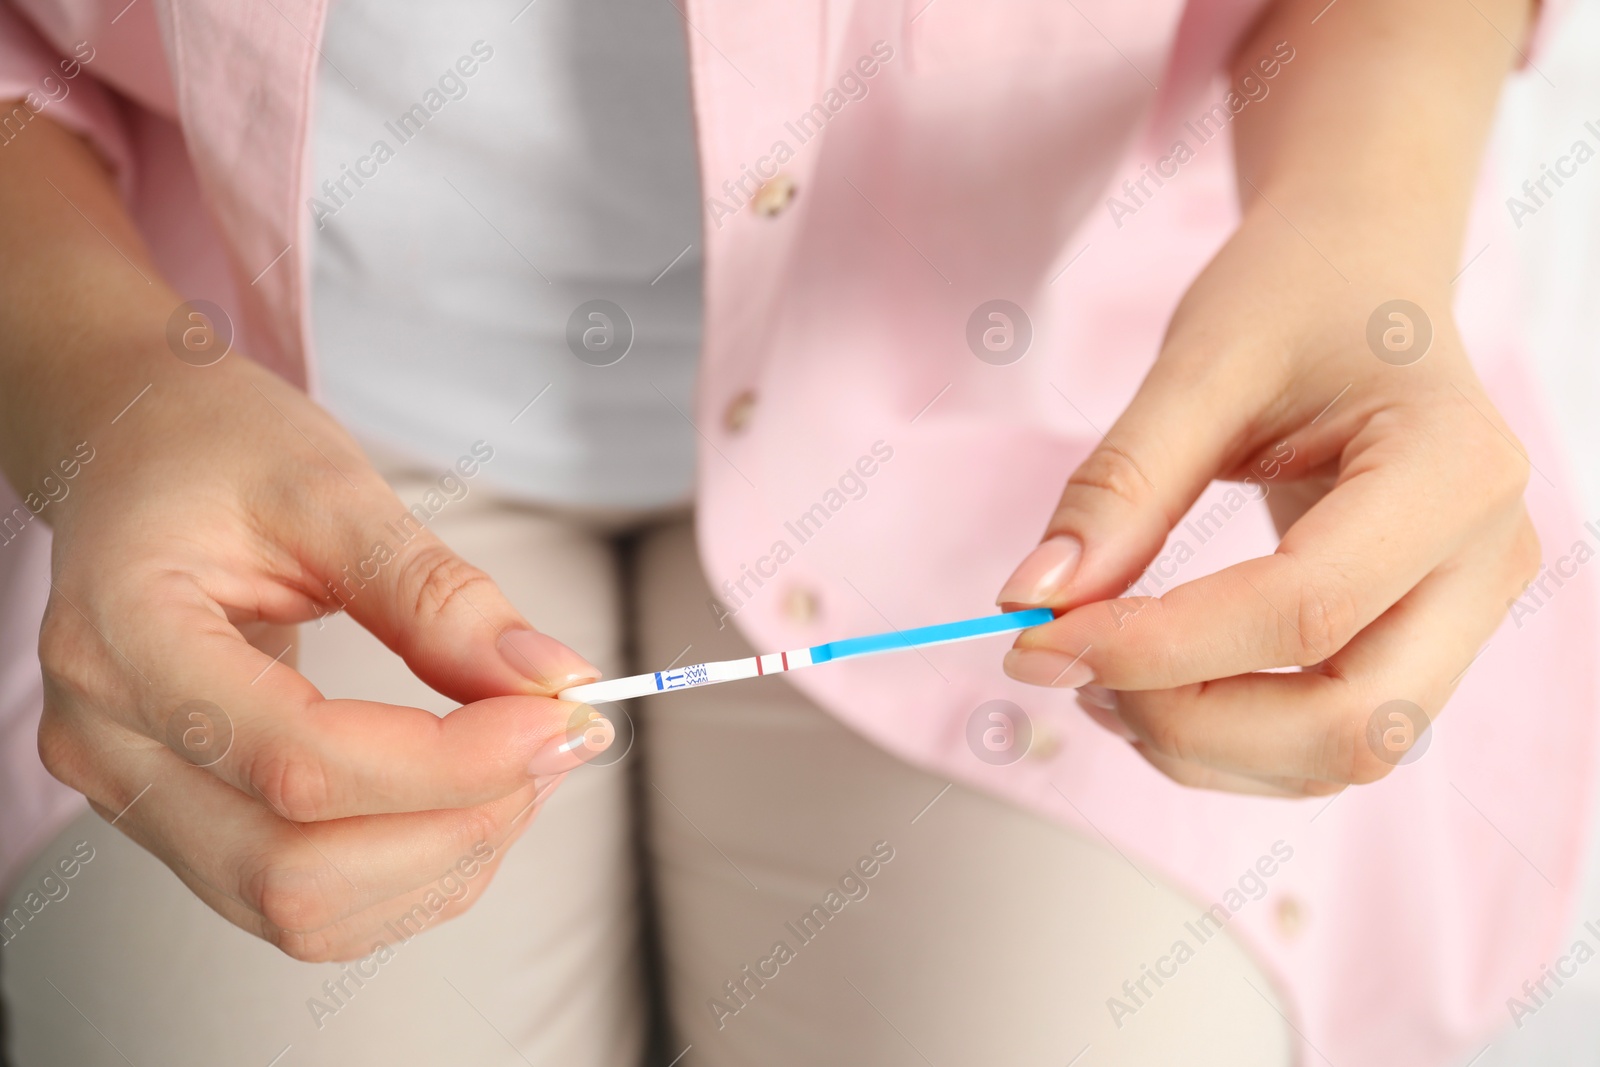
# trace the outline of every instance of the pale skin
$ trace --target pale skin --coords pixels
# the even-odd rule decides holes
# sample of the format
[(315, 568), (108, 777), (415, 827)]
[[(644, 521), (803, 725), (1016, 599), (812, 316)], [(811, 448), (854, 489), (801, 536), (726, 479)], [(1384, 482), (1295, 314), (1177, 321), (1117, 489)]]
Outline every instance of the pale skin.
[[(1006, 668), (1042, 682), (1083, 684), (1083, 671), (1118, 698), (1087, 709), (1177, 781), (1214, 788), (1315, 795), (1379, 777), (1389, 766), (1368, 756), (1362, 735), (1372, 706), (1402, 696), (1434, 713), (1539, 559), (1522, 498), (1528, 467), (1464, 357), (1448, 313), (1467, 203), (1498, 89), (1514, 57), (1527, 26), (1527, 0), (1420, 1), (1342, 0), (1311, 29), (1316, 5), (1278, 4), (1238, 52), (1244, 67), (1288, 38), (1295, 62), (1235, 124), (1244, 213), (1241, 229), (1182, 301), (1154, 370), (1101, 448), (1073, 475), (1048, 533), (1079, 538), (1082, 564), (1035, 599), (1065, 613), (1019, 640)], [(47, 767), (168, 865), (218, 913), (301, 960), (354, 959), (481, 840), (501, 851), (528, 823), (545, 788), (580, 759), (550, 757), (576, 710), (552, 695), (598, 673), (570, 649), (532, 630), (490, 580), (428, 535), (408, 544), (345, 609), (462, 709), (441, 720), (422, 710), (323, 696), (278, 655), (290, 627), (342, 606), (324, 588), (404, 509), (347, 434), (305, 395), (237, 355), (200, 369), (174, 359), (164, 333), (179, 296), (160, 279), (95, 153), (42, 115), (0, 154), (0, 465), (24, 493), (85, 440), (97, 450), (65, 498), (40, 514), (55, 530), (52, 595), (39, 642), (47, 693), (39, 747)], [(1109, 607), (1154, 556), (1174, 522), (1212, 479), (1241, 476), (1286, 440), (1295, 448), (1268, 497), (1285, 538), (1277, 554), (1175, 589), (1156, 602)], [(1400, 295), (1429, 310), (1436, 333), (1431, 352), (1410, 368), (1381, 364), (1364, 346), (1370, 310)], [(197, 698), (225, 707), (237, 734), (226, 758), (198, 769), (168, 744), (172, 709)], [(1248, 673), (1285, 664), (1309, 668), (1291, 676)], [(149, 384), (133, 416), (110, 421)]]
[[(1382, 703), (1407, 699), (1434, 717), (1539, 564), (1539, 546), (1523, 502), (1529, 462), (1469, 364), (1450, 312), (1469, 203), (1497, 95), (1529, 28), (1526, 0), (1465, 4), (1449, 0), (1342, 0), (1311, 26), (1326, 0), (1294, 1), (1276, 6), (1236, 54), (1235, 78), (1284, 39), (1297, 51), (1264, 100), (1243, 109), (1234, 124), (1243, 223), (1181, 301), (1154, 366), (1130, 406), (1069, 481), (1045, 538), (1075, 537), (1082, 547), (1078, 565), (1043, 566), (1071, 556), (1058, 540), (1007, 584), (1002, 603), (1048, 605), (1063, 612), (1055, 622), (1020, 635), (1006, 661), (1007, 673), (1037, 684), (1083, 686), (1079, 704), (1169, 777), (1188, 785), (1255, 793), (1322, 795), (1382, 777), (1394, 767), (1367, 743), (1367, 720)], [(1167, 589), (1159, 598), (1120, 598), (1160, 550), (1169, 532), (1211, 480), (1248, 478), (1262, 487), (1282, 539), (1276, 552)], [(1365, 339), (1368, 317), (1397, 296), (1420, 304), (1434, 324), (1433, 346), (1419, 363), (1396, 367), (1376, 358)]]
[[(25, 492), (86, 440), (95, 448), (63, 499), (40, 512), (54, 529), (53, 588), (39, 639), (46, 700), (38, 745), (46, 767), (167, 864), (202, 900), (229, 920), (303, 960), (351, 959), (370, 953), (385, 923), (407, 913), (457, 862), (495, 850), (469, 896), (437, 913), (446, 919), (475, 900), (547, 791), (582, 758), (549, 751), (566, 739), (579, 706), (549, 698), (600, 673), (573, 651), (533, 631), (491, 581), (426, 532), (416, 536), (362, 588), (342, 586), (344, 566), (366, 558), (406, 510), (345, 432), (305, 395), (245, 358), (195, 368), (175, 358), (165, 340), (166, 321), (181, 299), (159, 279), (96, 157), (83, 143), (41, 117), (0, 154), (0, 330), (4, 404), (0, 438), (6, 473)], [(400, 654), (419, 678), (464, 706), (443, 719), (419, 709), (323, 696), (282, 657), (294, 625), (342, 608)], [(194, 699), (223, 708), (235, 733), (226, 757), (201, 770), (170, 745), (173, 712)], [(326, 589), (330, 581), (352, 594), (346, 604)]]

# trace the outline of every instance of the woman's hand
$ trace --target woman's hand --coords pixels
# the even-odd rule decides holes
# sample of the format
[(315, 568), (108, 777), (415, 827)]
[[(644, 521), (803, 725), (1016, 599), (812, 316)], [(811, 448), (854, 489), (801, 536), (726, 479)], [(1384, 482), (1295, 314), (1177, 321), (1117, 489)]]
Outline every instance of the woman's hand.
[[(1529, 466), (1469, 366), (1449, 317), (1449, 295), (1393, 280), (1343, 282), (1263, 204), (1192, 287), (1177, 313), (1158, 363), (1126, 412), (1069, 481), (1043, 542), (1002, 591), (1002, 602), (1069, 609), (1054, 622), (1024, 633), (1004, 661), (1008, 674), (1028, 683), (1077, 687), (1086, 712), (1129, 739), (1151, 763), (1181, 783), (1231, 789), (1319, 794), (1383, 776), (1398, 755), (1368, 746), (1367, 723), (1380, 704), (1404, 698), (1434, 715), (1539, 562), (1539, 549), (1521, 498)], [(1196, 521), (1208, 537), (1263, 494), (1283, 537), (1277, 552), (1171, 588), (1158, 597), (1120, 595), (1161, 550), (1168, 534), (1213, 477), (1238, 481), (1238, 498)], [(1427, 354), (1413, 365), (1390, 365), (1369, 350), (1365, 328), (1373, 310), (1400, 292), (1427, 310), (1433, 335)], [(1163, 570), (1180, 572), (1187, 553), (1177, 543)], [(1292, 666), (1298, 673), (1251, 673)]]
[[(593, 722), (592, 745), (561, 753), (576, 706), (548, 699), (564, 687), (599, 676), (581, 657), (526, 624), (489, 578), (463, 561), (415, 520), (331, 419), (296, 390), (236, 355), (208, 368), (189, 368), (168, 357), (177, 373), (164, 374), (100, 447), (55, 515), (54, 587), (39, 641), (47, 692), (39, 749), (50, 772), (87, 795), (97, 811), (166, 862), (193, 891), (223, 916), (303, 960), (366, 955), (382, 925), (403, 915), (464, 858), (492, 868), (555, 778), (610, 742), (609, 722)], [(289, 645), (291, 625), (343, 608), (398, 653), (421, 679), (464, 705), (441, 720), (425, 710), (348, 699), (328, 700), (279, 656)], [(474, 878), (474, 900), (490, 875)]]
[[(1080, 703), (1099, 723), (1124, 736), (1158, 769), (1185, 785), (1313, 796), (1382, 777), (1403, 754), (1373, 740), (1368, 727), (1380, 705), (1404, 699), (1434, 717), (1539, 562), (1539, 547), (1522, 499), (1530, 464), (1473, 373), (1451, 318), (1451, 285), (1477, 154), (1510, 49), (1469, 10), (1460, 17), (1439, 5), (1347, 0), (1312, 28), (1313, 7), (1283, 3), (1239, 54), (1243, 63), (1291, 36), (1300, 55), (1264, 102), (1252, 103), (1236, 124), (1244, 217), (1238, 231), (1193, 285), (1176, 312), (1156, 363), (1126, 412), (1069, 481), (1042, 543), (1007, 582), (999, 602), (1060, 608), (1058, 620), (1020, 635), (1004, 669), (1025, 683), (1080, 687)], [(1211, 531), (1264, 494), (1282, 538), (1277, 552), (1165, 590), (1159, 598), (1125, 594), (1208, 483), (1217, 478), (1240, 482), (1233, 505), (1196, 521)], [(1424, 100), (1421, 109), (1394, 109), (1393, 99)], [(1175, 541), (1169, 573), (1186, 558)]]
[[(349, 959), (371, 952), (383, 926), (424, 901), (434, 922), (464, 909), (487, 882), (503, 850), (559, 777), (611, 742), (604, 719), (571, 724), (579, 706), (549, 698), (599, 673), (569, 648), (533, 630), (486, 576), (460, 559), (408, 513), (342, 428), (300, 392), (236, 353), (211, 366), (193, 366), (168, 349), (167, 323), (179, 299), (159, 281), (96, 161), (77, 140), (41, 118), (11, 144), (0, 170), (0, 291), (12, 294), (0, 307), (1, 455), (12, 482), (25, 490), (86, 442), (93, 459), (77, 467), (68, 492), (39, 512), (54, 528), (53, 587), (39, 641), (46, 697), (39, 741), (43, 763), (115, 825), (158, 856), (214, 911), (302, 960)], [(344, 609), (401, 656), (422, 681), (465, 705), (442, 719), (420, 709), (324, 697), (292, 668), (291, 625)]]

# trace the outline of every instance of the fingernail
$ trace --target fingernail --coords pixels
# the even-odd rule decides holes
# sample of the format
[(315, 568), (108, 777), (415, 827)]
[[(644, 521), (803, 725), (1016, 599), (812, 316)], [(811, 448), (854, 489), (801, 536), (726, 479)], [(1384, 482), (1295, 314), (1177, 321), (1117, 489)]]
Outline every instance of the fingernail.
[(1114, 691), (1095, 685), (1080, 686), (1076, 695), (1077, 702), (1087, 715), (1103, 728), (1129, 741), (1136, 740), (1136, 736), (1118, 714), (1118, 697)]
[(599, 679), (603, 673), (565, 645), (548, 635), (529, 629), (507, 631), (499, 639), (497, 646), (504, 660), (519, 674), (531, 680), (552, 694), (570, 686)]
[(606, 750), (615, 739), (615, 729), (612, 723), (597, 712), (591, 711), (589, 720), (562, 736), (552, 739), (534, 755), (528, 767), (529, 775), (539, 777), (562, 774), (575, 769)]
[(1017, 680), (1031, 685), (1062, 688), (1078, 688), (1093, 681), (1093, 669), (1079, 657), (1073, 657), (1049, 650), (1012, 648), (1004, 657), (1003, 668), (1008, 675)]
[(1052, 599), (1073, 575), (1082, 553), (1081, 541), (1070, 535), (1058, 535), (1039, 544), (1021, 563), (1004, 585), (996, 599), (997, 604), (1041, 605)]

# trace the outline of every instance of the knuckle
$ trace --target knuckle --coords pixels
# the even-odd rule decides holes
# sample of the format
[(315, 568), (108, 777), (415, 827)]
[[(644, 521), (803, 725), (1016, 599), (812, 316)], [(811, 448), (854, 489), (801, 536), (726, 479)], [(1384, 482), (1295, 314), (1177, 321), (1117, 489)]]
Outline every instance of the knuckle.
[[(1120, 632), (1135, 627), (1140, 623), (1153, 624), (1144, 629), (1159, 629), (1161, 614), (1164, 606), (1158, 597), (1142, 595), (1120, 597), (1105, 601), (1107, 611), (1116, 630)], [(1146, 642), (1150, 647), (1148, 651), (1166, 651), (1165, 644), (1160, 642)], [(1132, 630), (1128, 635), (1128, 641), (1137, 640), (1141, 630)], [(1141, 653), (1148, 649), (1141, 647)]]
[(103, 687), (105, 680), (100, 647), (87, 623), (71, 607), (63, 607), (58, 598), (52, 597), (41, 622), (38, 650), (40, 664), (47, 691), (56, 693), (73, 700), (87, 700)]
[(1181, 739), (1175, 725), (1161, 717), (1142, 717), (1136, 727), (1128, 716), (1124, 716), (1124, 721), (1128, 722), (1143, 744), (1160, 755), (1175, 759), (1182, 759), (1180, 752)]
[(470, 848), (477, 843), (491, 844), (499, 842), (506, 829), (504, 822), (494, 810), (495, 805), (486, 804), (462, 809), (454, 813), (458, 820), (450, 836), (459, 845)]
[(1525, 589), (1527, 585), (1536, 579), (1543, 563), (1542, 546), (1536, 530), (1528, 516), (1524, 513), (1513, 536), (1508, 558), (1513, 588), (1513, 596)]
[(1324, 581), (1308, 581), (1300, 589), (1294, 611), (1292, 632), (1284, 636), (1293, 665), (1307, 667), (1324, 661), (1340, 650), (1355, 635), (1359, 620), (1357, 607), (1348, 588), (1344, 584)]
[(306, 441), (298, 439), (293, 447), (300, 448), (308, 461), (297, 466), (292, 479), (281, 483), (280, 491), (283, 496), (297, 503), (302, 510), (309, 502), (321, 506), (332, 500), (347, 500), (353, 483), (364, 494), (386, 491), (387, 487), (376, 474), (355, 441), (342, 426), (318, 408), (313, 416), (317, 424), (307, 428), (316, 440), (314, 451), (307, 455), (303, 452)]
[(49, 773), (59, 781), (82, 792), (81, 786), (85, 780), (84, 747), (80, 737), (54, 702), (47, 698), (41, 718), (38, 735), (38, 752), (41, 762)]
[(1103, 441), (1073, 473), (1068, 481), (1068, 487), (1108, 493), (1130, 507), (1138, 508), (1144, 505), (1149, 495), (1149, 483), (1135, 461), (1123, 451)]
[(338, 498), (341, 492), (348, 493), (350, 485), (341, 474), (350, 464), (340, 466), (338, 460), (330, 457), (330, 462), (308, 462), (297, 465), (292, 483), (286, 483), (280, 487), (280, 494), (287, 499), (297, 499), (303, 504), (312, 502), (321, 503)]
[(1481, 451), (1485, 453), (1474, 462), (1475, 474), (1474, 481), (1481, 486), (1484, 500), (1498, 507), (1504, 507), (1522, 499), (1531, 477), (1532, 465), (1524, 446), (1511, 432), (1509, 427), (1502, 427), (1501, 434), (1490, 434), (1486, 429)]
[(1145, 745), (1153, 751), (1170, 759), (1187, 762), (1193, 758), (1192, 746), (1184, 726), (1185, 715), (1153, 713), (1129, 714), (1126, 710), (1121, 717)]
[(1381, 780), (1394, 770), (1394, 766), (1365, 749), (1365, 745), (1358, 742), (1351, 750), (1351, 755), (1345, 766), (1345, 770), (1340, 780), (1351, 785), (1369, 785)]
[(412, 602), (415, 618), (424, 623), (445, 616), (458, 601), (466, 600), (470, 603), (472, 592), (477, 589), (491, 591), (495, 588), (491, 579), (479, 569), (468, 563), (442, 544), (437, 542), (423, 547), (404, 564), (401, 573), (402, 588)]
[(331, 786), (326, 768), (315, 756), (294, 745), (279, 741), (262, 745), (249, 764), (248, 780), (259, 796), (279, 815), (294, 822), (315, 822), (327, 817), (330, 809)]
[(269, 856), (257, 862), (245, 873), (241, 890), (244, 898), (272, 929), (281, 935), (292, 935), (297, 944), (304, 944), (307, 938), (333, 925), (340, 915), (339, 902), (329, 887), (328, 879), (318, 870), (293, 865), (280, 856)]
[[(1500, 512), (1522, 498), (1529, 482), (1533, 468), (1526, 448), (1498, 412), (1491, 409), (1487, 414), (1472, 407), (1451, 406), (1453, 416), (1437, 427), (1443, 440), (1449, 441), (1453, 465), (1470, 483), (1472, 498), (1486, 515)], [(1479, 393), (1478, 403), (1489, 404), (1488, 398)]]
[(331, 933), (322, 930), (303, 932), (271, 928), (269, 941), (287, 956), (301, 963), (320, 963), (337, 962), (350, 958), (355, 958), (354, 954), (346, 955), (338, 951), (337, 943)]
[(1323, 764), (1333, 781), (1347, 785), (1367, 785), (1381, 780), (1394, 770), (1395, 765), (1383, 758), (1369, 746), (1364, 716), (1358, 712), (1342, 710), (1329, 725), (1325, 735), (1326, 752)]
[(1523, 498), (1531, 478), (1532, 465), (1524, 447), (1513, 437), (1513, 448), (1505, 450), (1502, 454), (1502, 467), (1499, 483), (1503, 491), (1500, 495), (1515, 501)]

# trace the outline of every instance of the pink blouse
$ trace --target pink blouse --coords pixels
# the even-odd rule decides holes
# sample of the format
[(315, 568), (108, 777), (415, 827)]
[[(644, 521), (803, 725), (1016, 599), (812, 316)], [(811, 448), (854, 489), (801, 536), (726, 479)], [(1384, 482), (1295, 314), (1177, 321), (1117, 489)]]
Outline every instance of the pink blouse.
[[(974, 0), (686, 0), (705, 210), (706, 324), (698, 402), (701, 556), (724, 613), (763, 651), (980, 614), (1042, 530), (1067, 475), (1134, 393), (1181, 293), (1236, 223), (1222, 68), (1264, 0), (1014, 0), (1000, 8)], [(792, 676), (809, 696), (888, 750), (949, 779), (987, 790), (1112, 845), (1194, 896), (1196, 917), (1214, 904), (1285, 992), (1304, 1060), (1414, 1067), (1466, 1058), (1509, 1022), (1505, 1000), (1538, 975), (1565, 931), (1581, 873), (1594, 738), (1594, 587), (1588, 570), (1553, 565), (1600, 536), (1572, 514), (1563, 468), (1522, 356), (1515, 250), (1501, 197), (1485, 183), (1474, 217), (1456, 313), (1481, 375), (1538, 467), (1528, 501), (1559, 584), (1537, 609), (1507, 620), (1470, 670), (1420, 760), (1330, 801), (1273, 800), (1184, 790), (1076, 710), (1069, 694), (1019, 686), (998, 671), (1003, 640), (840, 664)], [(0, 0), (0, 96), (20, 95), (89, 138), (115, 166), (123, 192), (163, 271), (184, 293), (228, 308), (244, 351), (299, 384), (315, 382), (307, 331), (307, 154), (322, 0), (243, 5), (229, 0)], [(34, 645), (47, 586), (48, 533), (38, 522), (0, 546), (0, 878), (8, 879), (83, 803), (44, 772), (32, 745), (41, 699)], [(1180, 581), (1275, 547), (1268, 520), (1251, 504), (1202, 540), (1181, 523), (1167, 549), (1188, 540)], [(980, 761), (967, 739), (972, 712), (998, 698), (1025, 708), (1036, 737), (1027, 757), (1002, 766)], [(983, 348), (981, 305), (998, 299), (1023, 308), (1031, 338), (1025, 356), (1010, 363)], [(1280, 78), (1293, 76), (1293, 47), (1319, 32), (1309, 21), (1273, 52)], [(1266, 75), (1233, 98), (1248, 103), (1274, 85)], [(0, 141), (28, 134), (15, 112)], [(1170, 176), (1140, 184), (1146, 163)], [(0, 485), (0, 515), (16, 498)]]

